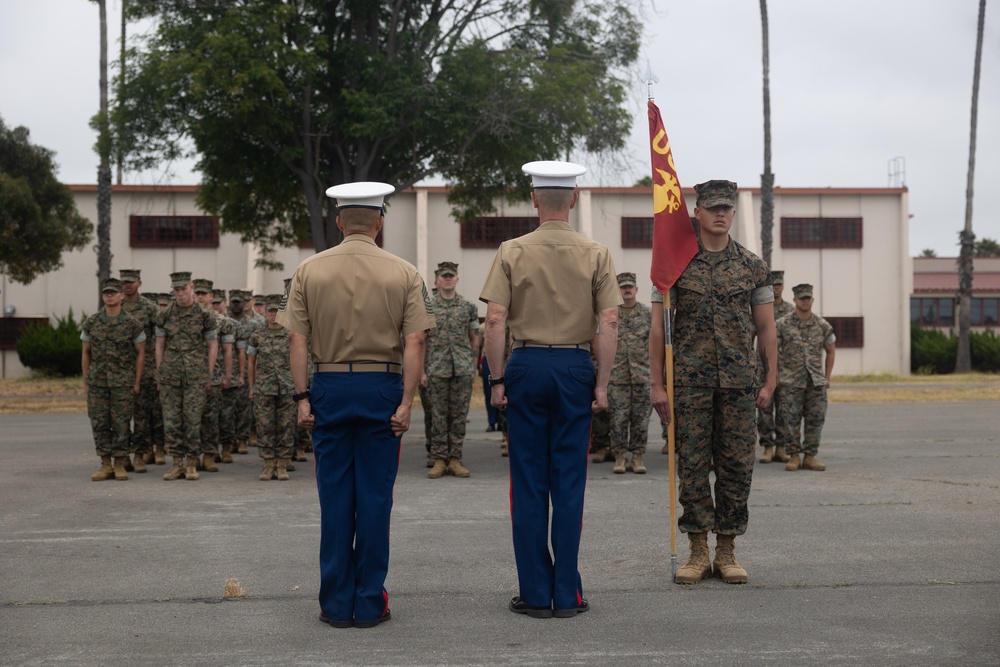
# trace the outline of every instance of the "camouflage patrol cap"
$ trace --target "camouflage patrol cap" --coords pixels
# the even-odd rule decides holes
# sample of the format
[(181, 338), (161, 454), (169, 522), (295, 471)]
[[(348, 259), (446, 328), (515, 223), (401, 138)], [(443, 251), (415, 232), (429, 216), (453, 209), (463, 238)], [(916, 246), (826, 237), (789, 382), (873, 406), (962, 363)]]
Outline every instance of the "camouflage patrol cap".
[(269, 295), (257, 294), (252, 294), (250, 298), (253, 298), (255, 301), (255, 303), (263, 304)]
[(158, 293), (156, 296), (156, 300), (159, 305), (169, 305), (173, 299), (173, 295), (169, 293)]
[(192, 272), (175, 272), (170, 274), (171, 287), (185, 287), (192, 282)]
[(244, 301), (243, 290), (237, 289), (230, 289), (229, 292), (229, 298), (230, 302), (237, 301), (242, 302)]
[(123, 288), (122, 282), (118, 279), (111, 277), (101, 280), (100, 287), (102, 293), (109, 292), (122, 292)]
[(213, 294), (212, 303), (218, 303), (226, 301), (226, 291), (223, 289), (215, 288), (212, 290)]
[(813, 297), (813, 287), (811, 284), (807, 284), (803, 283), (795, 286), (792, 289), (795, 298)]
[(457, 275), (458, 264), (450, 261), (446, 261), (444, 262), (440, 262), (435, 272), (435, 278), (444, 275)]
[(617, 275), (617, 280), (619, 287), (630, 286), (637, 286), (636, 277), (635, 273), (631, 272), (622, 272)]
[(696, 206), (700, 208), (711, 208), (717, 206), (727, 206), (735, 208), (736, 203), (737, 183), (725, 180), (712, 180), (694, 186), (697, 194), (697, 199)]
[(159, 297), (159, 293), (153, 292), (143, 292), (139, 295), (142, 297), (152, 301), (157, 301)]
[(194, 288), (194, 293), (209, 293), (213, 292), (214, 281), (206, 279), (200, 278), (193, 280)]
[(784, 284), (784, 270), (772, 270), (771, 273), (772, 280), (772, 284)]
[(281, 302), (283, 298), (283, 294), (271, 294), (264, 297), (264, 304), (267, 311), (275, 310), (276, 311), (281, 309)]
[(120, 269), (119, 272), (120, 276), (120, 280), (124, 283), (125, 282), (135, 282), (141, 280), (141, 271), (138, 269)]

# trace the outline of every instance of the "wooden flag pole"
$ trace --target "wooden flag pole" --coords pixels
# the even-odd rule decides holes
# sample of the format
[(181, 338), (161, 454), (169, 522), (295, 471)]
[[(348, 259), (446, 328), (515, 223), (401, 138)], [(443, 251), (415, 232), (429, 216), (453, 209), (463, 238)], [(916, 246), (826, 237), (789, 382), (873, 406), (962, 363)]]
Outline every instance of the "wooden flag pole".
[(670, 290), (667, 290), (664, 296), (665, 386), (669, 404), (669, 421), (667, 425), (668, 447), (669, 518), (670, 522), (670, 544), (671, 582), (675, 579), (677, 568), (677, 516), (676, 512), (677, 496), (675, 444), (674, 380), (674, 373), (672, 343), (672, 323)]

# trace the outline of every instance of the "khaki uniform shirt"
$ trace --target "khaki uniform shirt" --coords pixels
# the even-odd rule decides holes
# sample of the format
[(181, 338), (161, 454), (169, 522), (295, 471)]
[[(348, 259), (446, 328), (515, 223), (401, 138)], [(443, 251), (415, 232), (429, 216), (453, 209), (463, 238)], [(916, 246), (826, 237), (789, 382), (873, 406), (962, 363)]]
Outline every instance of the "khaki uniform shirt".
[(420, 275), (411, 264), (381, 249), (365, 234), (350, 234), (339, 245), (308, 258), (299, 265), (291, 281), (285, 302), (275, 320), (288, 329), (310, 338), (313, 360), (318, 363), (354, 362), (367, 361), (402, 363), (403, 336), (434, 328), (436, 324), (427, 290)]
[(88, 385), (96, 387), (130, 387), (134, 384), (137, 358), (137, 353), (134, 346), (146, 340), (145, 332), (141, 322), (124, 312), (115, 317), (109, 317), (103, 310), (91, 316), (83, 323), (80, 340), (91, 345), (90, 351), (91, 355), (89, 369), (86, 379)]
[(623, 306), (618, 307), (618, 342), (610, 377), (610, 384), (620, 385), (641, 384), (649, 384), (650, 378), (648, 341), (651, 327), (651, 312), (649, 307), (637, 301), (631, 312)]
[(122, 300), (122, 310), (139, 321), (143, 326), (146, 335), (145, 339), (148, 343), (146, 351), (146, 357), (142, 376), (144, 380), (153, 378), (155, 374), (155, 365), (153, 345), (155, 341), (155, 321), (159, 310), (155, 302), (141, 296), (135, 301), (131, 302)]
[(832, 326), (823, 318), (813, 313), (803, 321), (794, 312), (780, 319), (776, 324), (777, 331), (779, 380), (782, 386), (801, 388), (812, 386), (824, 386), (828, 384), (825, 376), (824, 359), (823, 354), (826, 347), (835, 343), (836, 339)]
[(156, 322), (156, 337), (166, 338), (161, 365), (157, 372), (157, 380), (163, 385), (179, 385), (186, 382), (196, 384), (209, 382), (207, 341), (218, 337), (218, 326), (213, 311), (204, 310), (196, 304), (183, 308), (172, 302), (166, 309), (158, 314)]
[(597, 330), (599, 312), (623, 304), (617, 283), (615, 269), (607, 247), (578, 233), (567, 222), (551, 220), (545, 222), (532, 232), (502, 243), (496, 254), (479, 299), (500, 304), (508, 309), (508, 323), (515, 341), (531, 342), (551, 345), (591, 343)]
[[(751, 306), (774, 302), (770, 274), (764, 261), (731, 239), (726, 248), (717, 254), (701, 249), (684, 271), (671, 291), (671, 306), (676, 309), (673, 341), (675, 386), (711, 388), (742, 389), (761, 386), (764, 380), (753, 338), (754, 327)], [(654, 288), (652, 301), (662, 303), (664, 295)]]
[(480, 329), (477, 307), (457, 293), (452, 300), (445, 299), (438, 294), (433, 297), (432, 304), (437, 326), (427, 334), (427, 348), (426, 373), (429, 377), (452, 377), (471, 376), (474, 369), (474, 362), (469, 333)]

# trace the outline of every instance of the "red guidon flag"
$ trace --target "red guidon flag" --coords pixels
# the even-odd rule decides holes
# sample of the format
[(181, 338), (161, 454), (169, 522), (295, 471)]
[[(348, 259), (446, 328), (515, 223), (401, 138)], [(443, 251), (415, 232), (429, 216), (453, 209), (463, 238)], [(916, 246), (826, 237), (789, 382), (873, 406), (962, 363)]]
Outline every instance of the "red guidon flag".
[(698, 244), (678, 178), (670, 146), (659, 110), (653, 101), (648, 100), (654, 209), (654, 224), (651, 269), (651, 281), (664, 294), (672, 287), (699, 249)]

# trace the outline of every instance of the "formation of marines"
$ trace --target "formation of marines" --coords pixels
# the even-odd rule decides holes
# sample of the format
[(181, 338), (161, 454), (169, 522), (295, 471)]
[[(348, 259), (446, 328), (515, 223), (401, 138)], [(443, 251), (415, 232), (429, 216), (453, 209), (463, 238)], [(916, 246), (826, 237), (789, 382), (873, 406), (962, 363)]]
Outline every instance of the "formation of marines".
[(309, 431), (296, 427), (292, 385), (288, 368), (288, 331), (273, 321), (283, 295), (254, 296), (247, 290), (218, 290), (210, 279), (192, 279), (190, 271), (170, 274), (172, 294), (141, 293), (141, 272), (137, 269), (122, 269), (119, 277), (101, 281), (103, 309), (86, 320), (82, 327), (84, 377), (95, 444), (102, 467), (92, 475), (93, 481), (128, 480), (128, 472), (146, 473), (148, 464), (162, 465), (173, 458), (163, 480), (199, 480), (200, 471), (219, 472), (218, 463), (234, 463), (233, 454), (247, 454), (254, 437), (264, 466), (260, 479), (288, 480), (288, 472), (311, 451)]

